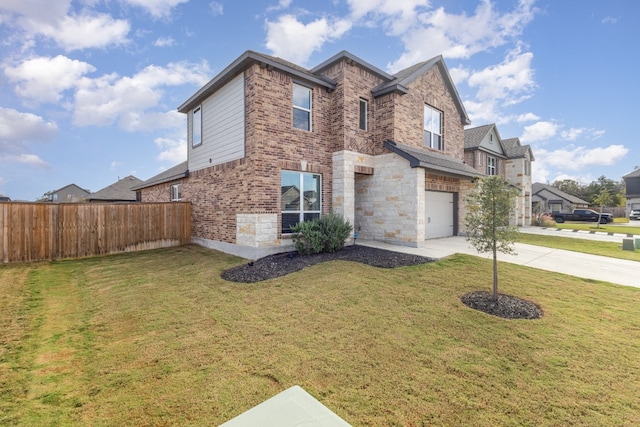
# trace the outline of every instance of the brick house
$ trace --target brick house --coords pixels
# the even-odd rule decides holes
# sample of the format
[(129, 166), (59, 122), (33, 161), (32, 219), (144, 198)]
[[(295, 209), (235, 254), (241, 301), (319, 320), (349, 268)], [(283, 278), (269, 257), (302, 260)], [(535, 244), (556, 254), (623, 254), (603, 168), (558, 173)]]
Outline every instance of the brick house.
[(464, 232), (464, 196), (472, 189), (474, 178), (484, 174), (464, 162), (464, 126), (470, 122), (442, 57), (438, 56), (391, 75), (344, 50), (310, 70), (277, 58), (248, 50), (177, 108), (188, 117), (188, 161), (176, 167), (172, 176), (156, 176), (139, 186), (143, 202), (168, 200), (175, 185), (180, 185), (181, 199), (192, 203), (192, 241), (197, 244), (254, 259), (268, 254), (291, 250), (290, 226), (332, 211), (348, 219), (361, 239), (373, 239), (417, 247), (428, 245), (432, 238), (457, 235)]
[(517, 226), (526, 226), (531, 224), (532, 218), (532, 193), (531, 162), (535, 160), (533, 153), (529, 145), (521, 145), (519, 138), (502, 139), (495, 124), (490, 124), (466, 129), (464, 142), (465, 162), (482, 174), (491, 175), (503, 175), (508, 181), (520, 190), (516, 201), (515, 222)]

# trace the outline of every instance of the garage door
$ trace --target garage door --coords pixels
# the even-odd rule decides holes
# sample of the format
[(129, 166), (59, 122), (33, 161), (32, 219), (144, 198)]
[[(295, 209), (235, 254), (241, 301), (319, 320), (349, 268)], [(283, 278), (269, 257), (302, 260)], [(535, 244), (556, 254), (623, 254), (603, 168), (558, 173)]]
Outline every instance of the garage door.
[(426, 202), (425, 211), (425, 239), (454, 236), (454, 193), (426, 191), (425, 204)]

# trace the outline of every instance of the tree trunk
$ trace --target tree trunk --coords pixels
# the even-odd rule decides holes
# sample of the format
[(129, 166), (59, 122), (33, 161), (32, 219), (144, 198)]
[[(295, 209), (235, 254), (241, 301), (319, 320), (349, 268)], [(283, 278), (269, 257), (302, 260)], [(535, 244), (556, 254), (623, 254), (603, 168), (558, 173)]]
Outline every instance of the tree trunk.
[(493, 250), (493, 298), (496, 302), (498, 298), (498, 275), (497, 254), (497, 250), (495, 242), (494, 241)]

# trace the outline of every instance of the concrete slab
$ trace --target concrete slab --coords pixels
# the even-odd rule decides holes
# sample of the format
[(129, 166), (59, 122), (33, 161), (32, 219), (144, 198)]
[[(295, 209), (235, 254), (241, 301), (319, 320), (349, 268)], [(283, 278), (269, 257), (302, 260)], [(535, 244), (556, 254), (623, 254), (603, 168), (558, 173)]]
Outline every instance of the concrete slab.
[(224, 423), (220, 427), (259, 427), (266, 426), (289, 427), (347, 427), (351, 425), (343, 420), (299, 386), (293, 386), (236, 417)]
[[(516, 243), (514, 247), (518, 255), (498, 254), (498, 261), (503, 262), (508, 262), (589, 279), (599, 280), (626, 286), (640, 287), (640, 263), (632, 261), (618, 259), (538, 246)], [(358, 244), (407, 253), (415, 254), (438, 259), (458, 253), (468, 254), (491, 259), (491, 253), (479, 254), (463, 236), (445, 238), (429, 240), (423, 248), (415, 248), (374, 241), (362, 241), (358, 240)], [(617, 242), (622, 243), (619, 236)]]

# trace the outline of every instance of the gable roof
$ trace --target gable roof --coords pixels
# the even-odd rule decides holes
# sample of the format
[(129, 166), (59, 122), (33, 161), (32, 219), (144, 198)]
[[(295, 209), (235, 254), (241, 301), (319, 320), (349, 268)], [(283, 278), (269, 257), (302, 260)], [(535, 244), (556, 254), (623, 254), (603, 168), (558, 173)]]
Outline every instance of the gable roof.
[[(465, 129), (464, 134), (464, 148), (469, 149), (478, 148), (485, 137), (491, 130), (495, 128), (495, 124), (489, 124), (471, 128)], [(497, 128), (496, 131), (497, 134)]]
[(508, 158), (522, 158), (526, 157), (526, 153), (529, 152), (529, 157), (531, 161), (534, 161), (535, 159), (532, 151), (530, 145), (521, 145), (519, 137), (502, 140), (503, 145), (506, 151)]
[(623, 176), (622, 178), (624, 179), (629, 178), (633, 178), (640, 177), (640, 167), (636, 167), (636, 169), (628, 174)]
[(61, 192), (66, 189), (72, 187), (74, 187), (88, 194), (92, 193), (90, 191), (90, 190), (82, 188), (77, 185), (72, 183), (73, 184), (69, 184), (56, 190), (53, 190), (46, 193), (44, 194), (52, 194)]
[(456, 159), (438, 153), (401, 144), (391, 140), (387, 140), (384, 144), (385, 147), (409, 161), (412, 168), (421, 167), (426, 169), (438, 171), (439, 173), (452, 176), (472, 178), (483, 176), (479, 172), (465, 163)]
[(574, 204), (583, 204), (588, 205), (588, 202), (577, 197), (569, 194), (549, 185), (544, 184), (540, 183), (532, 183), (532, 195), (536, 195), (546, 200), (547, 199), (537, 194), (543, 191), (546, 191), (551, 193), (558, 197), (558, 198), (566, 200)]
[(169, 169), (166, 170), (131, 188), (133, 191), (164, 183), (177, 180), (183, 178), (188, 177), (189, 174), (187, 161), (178, 164)]
[(390, 81), (382, 83), (372, 90), (372, 96), (377, 97), (392, 92), (396, 92), (404, 94), (409, 92), (408, 86), (417, 79), (425, 74), (435, 67), (438, 67), (444, 76), (445, 84), (450, 92), (460, 115), (462, 123), (466, 125), (471, 123), (460, 97), (441, 54), (428, 60), (409, 67), (394, 74), (394, 79)]
[(347, 51), (343, 50), (310, 70), (280, 58), (249, 50), (241, 55), (182, 104), (178, 108), (178, 112), (185, 113), (194, 108), (219, 88), (228, 82), (243, 70), (254, 64), (260, 64), (261, 67), (278, 69), (295, 77), (321, 86), (332, 92), (336, 87), (337, 83), (333, 80), (321, 74), (327, 68), (340, 61), (345, 60), (358, 65), (385, 81), (372, 90), (372, 96), (377, 97), (392, 92), (409, 93), (408, 85), (435, 67), (439, 68), (444, 76), (445, 83), (453, 98), (460, 115), (463, 124), (467, 125), (471, 123), (442, 56), (440, 55), (402, 70), (393, 75), (387, 73)]
[(252, 65), (259, 63), (261, 67), (278, 69), (301, 79), (324, 87), (328, 90), (335, 90), (336, 84), (334, 81), (324, 76), (317, 75), (304, 68), (282, 59), (264, 54), (248, 50), (241, 55), (182, 104), (178, 108), (179, 112), (185, 113), (194, 108), (202, 101), (237, 75), (238, 73)]
[(90, 195), (89, 200), (104, 201), (136, 201), (136, 194), (135, 190), (132, 190), (133, 187), (142, 183), (142, 180), (132, 175), (129, 175), (106, 187)]

